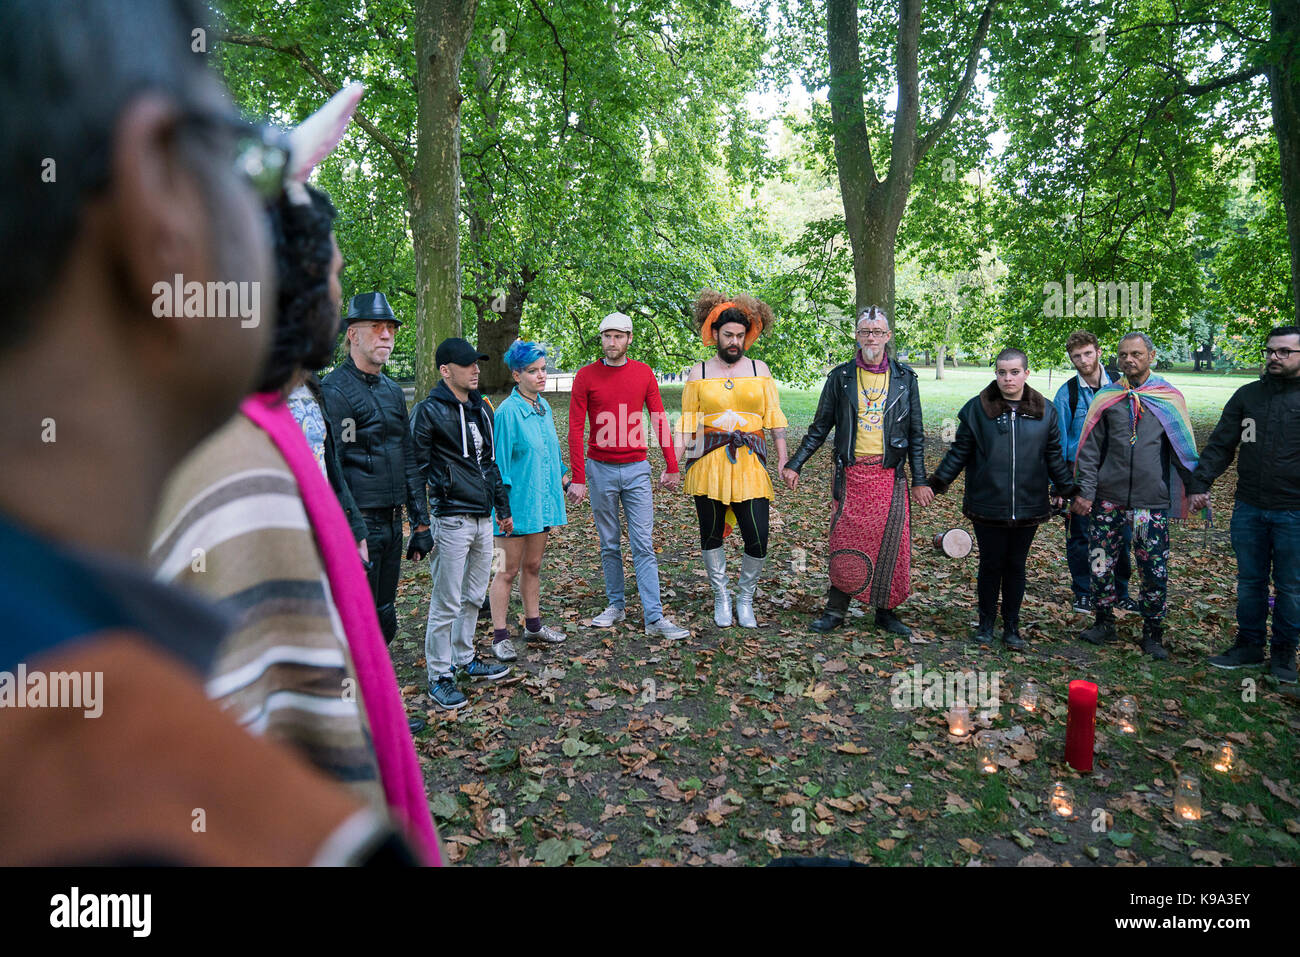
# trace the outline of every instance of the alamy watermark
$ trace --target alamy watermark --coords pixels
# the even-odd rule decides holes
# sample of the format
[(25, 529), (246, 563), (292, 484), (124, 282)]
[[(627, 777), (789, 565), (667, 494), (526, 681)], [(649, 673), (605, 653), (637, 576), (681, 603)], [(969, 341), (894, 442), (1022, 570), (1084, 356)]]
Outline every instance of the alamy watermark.
[(260, 283), (256, 281), (210, 281), (204, 284), (197, 281), (184, 282), (182, 274), (176, 274), (172, 282), (160, 281), (152, 286), (154, 296), (153, 315), (159, 318), (240, 318), (242, 328), (256, 328), (260, 323)]
[(896, 710), (908, 710), (920, 707), (942, 709), (961, 707), (996, 712), (1000, 705), (1000, 672), (924, 670), (919, 663), (909, 669), (895, 673), (891, 678), (891, 703)]
[(1149, 327), (1151, 316), (1151, 300), (1152, 282), (1117, 282), (1093, 283), (1087, 280), (1077, 283), (1073, 274), (1067, 274), (1064, 284), (1052, 281), (1046, 282), (1043, 287), (1044, 299), (1043, 313), (1045, 317), (1062, 317), (1081, 318), (1104, 317), (1129, 319), (1133, 328), (1140, 329)]
[(28, 671), (25, 663), (18, 663), (16, 672), (0, 671), (0, 708), (69, 708), (82, 709), (86, 718), (99, 718), (102, 713), (103, 672), (56, 672)]

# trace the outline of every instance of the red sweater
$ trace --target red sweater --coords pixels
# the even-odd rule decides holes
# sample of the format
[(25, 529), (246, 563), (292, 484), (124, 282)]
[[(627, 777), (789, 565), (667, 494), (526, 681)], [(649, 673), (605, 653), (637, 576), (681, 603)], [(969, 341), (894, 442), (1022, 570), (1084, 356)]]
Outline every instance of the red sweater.
[(601, 360), (581, 368), (574, 379), (570, 401), (568, 438), (573, 482), (585, 484), (585, 458), (583, 452), (583, 434), (590, 418), (591, 430), (586, 456), (597, 461), (614, 464), (625, 464), (646, 460), (648, 448), (642, 407), (649, 407), (651, 423), (664, 454), (668, 472), (675, 474), (678, 470), (671, 431), (655, 376), (647, 364), (629, 359), (623, 366), (608, 366)]

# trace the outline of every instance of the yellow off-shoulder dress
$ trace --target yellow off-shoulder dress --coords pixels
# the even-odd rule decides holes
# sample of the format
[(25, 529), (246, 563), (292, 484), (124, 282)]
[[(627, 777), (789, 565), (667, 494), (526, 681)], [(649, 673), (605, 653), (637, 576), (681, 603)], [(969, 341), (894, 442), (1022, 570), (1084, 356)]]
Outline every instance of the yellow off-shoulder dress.
[[(787, 427), (787, 421), (780, 408), (777, 390), (773, 379), (767, 376), (705, 378), (687, 381), (682, 394), (682, 416), (678, 426), (679, 433), (690, 436), (700, 429), (722, 431), (758, 432)], [(691, 466), (685, 475), (684, 490), (690, 496), (702, 495), (725, 504), (759, 498), (774, 498), (772, 484), (763, 462), (747, 446), (737, 450), (735, 465), (728, 458), (726, 446), (713, 450)], [(769, 446), (769, 458), (775, 455), (775, 447)]]

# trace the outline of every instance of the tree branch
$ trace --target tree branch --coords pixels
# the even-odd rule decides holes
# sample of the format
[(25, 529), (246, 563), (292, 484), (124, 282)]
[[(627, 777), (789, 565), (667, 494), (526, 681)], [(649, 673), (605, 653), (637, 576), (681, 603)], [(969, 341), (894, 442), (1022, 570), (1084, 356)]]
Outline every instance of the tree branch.
[[(226, 33), (218, 37), (218, 41), (232, 44), (265, 49), (292, 58), (332, 97), (341, 87), (330, 79), (307, 55), (300, 44), (281, 45), (266, 37), (249, 34)], [(371, 137), (392, 158), (408, 194), (413, 190), (413, 179), (409, 160), (403, 148), (368, 119), (359, 110), (353, 114), (352, 120)]]
[(968, 95), (977, 73), (979, 60), (984, 46), (998, 0), (988, 0), (976, 27), (968, 54), (965, 71), (961, 82), (938, 120), (920, 140), (916, 150), (915, 161), (918, 165), (924, 156), (948, 128)]

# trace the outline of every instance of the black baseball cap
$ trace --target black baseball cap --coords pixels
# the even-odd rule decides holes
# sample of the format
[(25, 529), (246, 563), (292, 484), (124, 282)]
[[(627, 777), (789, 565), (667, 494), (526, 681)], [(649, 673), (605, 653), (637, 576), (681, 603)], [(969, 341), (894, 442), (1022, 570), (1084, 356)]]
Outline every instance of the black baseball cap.
[(438, 345), (435, 355), (435, 364), (439, 366), (446, 364), (465, 366), (470, 366), (481, 360), (488, 360), (489, 356), (481, 353), (464, 338), (449, 338), (444, 340)]

